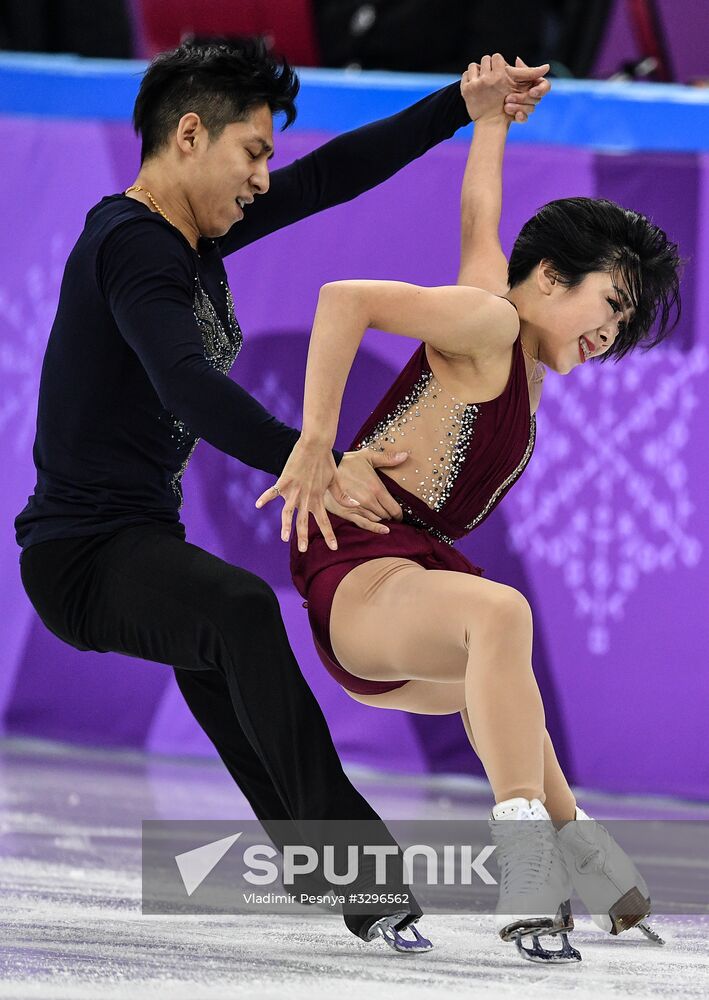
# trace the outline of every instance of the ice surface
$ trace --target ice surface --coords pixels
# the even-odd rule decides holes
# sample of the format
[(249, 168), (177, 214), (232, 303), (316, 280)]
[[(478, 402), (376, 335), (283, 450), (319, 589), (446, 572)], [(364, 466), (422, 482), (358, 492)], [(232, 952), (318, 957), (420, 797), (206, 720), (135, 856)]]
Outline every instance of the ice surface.
[[(698, 917), (659, 917), (653, 922), (667, 942), (664, 949), (650, 944), (635, 930), (614, 940), (596, 929), (588, 918), (578, 918), (573, 943), (584, 954), (581, 965), (546, 968), (521, 961), (514, 948), (495, 937), (490, 916), (428, 916), (421, 925), (437, 946), (428, 956), (397, 956), (381, 942), (365, 944), (346, 932), (339, 917), (304, 910), (302, 919), (282, 916), (176, 917), (143, 916), (140, 911), (140, 821), (145, 818), (246, 818), (252, 814), (226, 773), (216, 762), (175, 760), (133, 753), (88, 750), (17, 740), (0, 743), (0, 998), (57, 1000), (169, 998), (175, 1000), (253, 997), (262, 1000), (333, 998), (431, 1000), (443, 997), (572, 997), (576, 1000), (604, 1000), (609, 997), (706, 997), (709, 980), (708, 920)], [(428, 783), (351, 770), (352, 778), (385, 817), (482, 817), (489, 811), (489, 793), (482, 782), (459, 780)], [(625, 800), (579, 795), (579, 800), (597, 815), (709, 817), (709, 807), (665, 800)]]

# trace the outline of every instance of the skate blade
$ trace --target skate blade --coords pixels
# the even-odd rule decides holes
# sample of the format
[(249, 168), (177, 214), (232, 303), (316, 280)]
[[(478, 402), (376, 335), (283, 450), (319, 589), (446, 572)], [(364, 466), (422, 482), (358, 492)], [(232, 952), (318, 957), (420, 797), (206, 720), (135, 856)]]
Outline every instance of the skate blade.
[(639, 930), (652, 942), (658, 945), (665, 945), (665, 940), (660, 937), (645, 921), (639, 921), (636, 925)]
[(559, 933), (568, 933), (574, 929), (574, 922), (569, 899), (561, 904), (554, 918), (543, 917), (545, 918), (526, 917), (511, 923), (502, 928), (499, 932), (500, 937), (507, 942), (518, 938), (532, 935), (536, 936), (540, 934), (551, 935)]
[(614, 903), (608, 913), (611, 923), (610, 933), (615, 936), (639, 924), (649, 915), (651, 908), (650, 900), (644, 897), (635, 885)]
[(372, 926), (368, 934), (368, 940), (372, 940), (379, 935), (388, 946), (398, 953), (405, 954), (413, 954), (427, 952), (433, 949), (433, 943), (422, 935), (412, 922), (405, 930), (413, 932), (413, 939), (405, 937), (395, 926), (409, 914), (405, 911), (383, 917)]
[(580, 952), (571, 945), (565, 931), (557, 931), (562, 941), (562, 947), (553, 951), (542, 947), (536, 934), (532, 936), (532, 948), (526, 948), (523, 942), (524, 936), (520, 934), (516, 936), (515, 941), (518, 951), (522, 957), (529, 961), (541, 963), (579, 963), (582, 959)]

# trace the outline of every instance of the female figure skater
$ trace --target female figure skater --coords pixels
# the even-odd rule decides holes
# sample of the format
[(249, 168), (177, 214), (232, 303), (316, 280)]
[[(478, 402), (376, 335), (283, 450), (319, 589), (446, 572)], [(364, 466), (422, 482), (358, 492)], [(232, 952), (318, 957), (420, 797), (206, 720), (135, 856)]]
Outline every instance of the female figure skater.
[[(257, 507), (280, 495), (285, 499), (282, 537), (288, 541), (293, 511), (299, 509), (290, 554), (294, 583), (307, 602), (315, 643), (325, 666), (355, 700), (371, 706), (431, 714), (460, 712), (471, 744), (482, 761), (495, 796), (491, 825), (501, 872), (497, 930), (530, 959), (579, 960), (565, 933), (574, 927), (569, 905), (572, 882), (597, 922), (612, 934), (643, 922), (651, 908), (646, 884), (631, 861), (604, 829), (578, 809), (546, 731), (543, 705), (531, 664), (532, 612), (522, 593), (486, 578), (451, 545), (483, 521), (520, 476), (532, 456), (544, 366), (565, 375), (594, 358), (620, 358), (640, 344), (653, 347), (669, 332), (673, 307), (679, 316), (678, 250), (648, 218), (604, 200), (568, 198), (545, 205), (521, 230), (507, 264), (499, 242), (502, 162), (509, 122), (492, 87), (505, 61), (495, 55), (470, 66), (460, 87), (466, 100), (490, 94), (489, 106), (476, 124), (462, 190), (462, 250), (458, 286), (429, 288), (391, 281), (342, 281), (321, 289), (308, 355), (302, 435), (275, 486), (258, 498)], [(404, 512), (403, 521), (381, 525), (382, 534), (364, 533), (337, 516), (321, 535), (317, 525), (328, 521), (324, 505), (343, 390), (355, 353), (368, 326), (422, 341), (415, 353), (353, 441), (353, 449), (406, 449), (409, 459), (379, 475)], [(540, 947), (539, 934), (562, 934), (561, 952)], [(599, 863), (580, 872), (574, 862), (594, 853)], [(501, 822), (508, 819), (547, 820), (529, 825)]]

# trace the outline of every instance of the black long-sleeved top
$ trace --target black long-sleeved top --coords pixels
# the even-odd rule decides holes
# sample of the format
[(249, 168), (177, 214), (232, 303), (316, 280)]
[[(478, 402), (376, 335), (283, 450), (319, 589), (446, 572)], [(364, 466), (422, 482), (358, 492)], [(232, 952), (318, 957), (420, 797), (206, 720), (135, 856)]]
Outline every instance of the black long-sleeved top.
[(97, 534), (144, 522), (177, 523), (182, 500), (181, 477), (199, 438), (249, 465), (279, 476), (300, 433), (275, 419), (228, 375), (242, 342), (221, 258), (269, 233), (329, 207), (350, 200), (383, 180), (470, 121), (456, 83), (395, 115), (336, 138), (306, 156), (272, 173), (269, 193), (258, 198), (222, 239), (200, 239), (196, 251), (176, 228), (141, 203), (120, 194), (106, 197), (89, 211), (84, 228), (66, 263), (56, 317), (51, 330), (41, 372), (36, 435), (33, 452), (38, 477), (34, 492), (15, 521), (17, 542), (23, 549), (46, 540)]

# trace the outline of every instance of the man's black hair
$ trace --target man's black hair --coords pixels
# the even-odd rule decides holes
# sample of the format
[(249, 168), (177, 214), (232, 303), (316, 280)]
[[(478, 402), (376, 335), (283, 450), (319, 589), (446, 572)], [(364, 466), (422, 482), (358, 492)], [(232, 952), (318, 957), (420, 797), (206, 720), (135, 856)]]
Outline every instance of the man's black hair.
[(665, 232), (640, 213), (626, 209), (606, 199), (577, 197), (555, 200), (545, 205), (523, 226), (516, 240), (509, 260), (508, 277), (510, 288), (520, 284), (542, 260), (550, 262), (559, 281), (568, 288), (578, 286), (587, 274), (598, 271), (609, 273), (620, 295), (621, 281), (630, 298), (634, 312), (632, 319), (621, 329), (612, 346), (600, 359), (621, 358), (641, 343), (646, 351), (662, 341), (677, 324), (681, 313), (679, 285), (679, 258), (677, 245), (669, 240)]
[(176, 49), (157, 55), (150, 64), (142, 80), (133, 111), (133, 124), (142, 141), (141, 163), (163, 148), (184, 114), (191, 112), (198, 114), (212, 138), (217, 138), (229, 123), (245, 120), (254, 108), (266, 104), (273, 114), (280, 112), (285, 114), (284, 128), (288, 127), (296, 118), (295, 99), (299, 89), (299, 79), (285, 59), (270, 55), (262, 39), (250, 38), (227, 42), (219, 40), (207, 43), (184, 42)]

